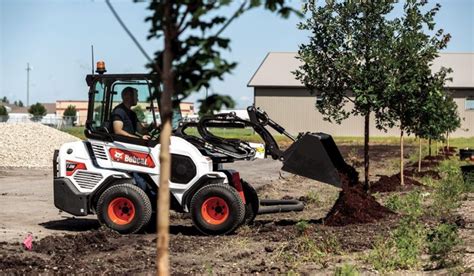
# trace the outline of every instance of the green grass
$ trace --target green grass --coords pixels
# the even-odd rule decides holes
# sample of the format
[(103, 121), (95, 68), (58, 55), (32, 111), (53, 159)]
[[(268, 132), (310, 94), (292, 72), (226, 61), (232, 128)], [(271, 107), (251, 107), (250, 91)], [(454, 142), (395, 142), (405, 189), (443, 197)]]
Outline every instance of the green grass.
[(75, 127), (71, 127), (63, 129), (61, 130), (63, 131), (82, 140), (86, 139), (85, 138), (84, 131), (84, 127), (82, 126), (77, 126)]
[[(262, 141), (259, 135), (249, 128), (243, 129), (232, 129), (210, 128), (210, 130), (214, 135), (225, 138), (234, 139), (240, 139), (245, 141), (261, 143)], [(370, 137), (370, 144), (375, 145), (399, 145), (399, 137)], [(450, 146), (461, 148), (468, 148), (466, 147), (474, 148), (474, 137), (467, 138), (450, 138)], [(333, 137), (336, 143), (341, 145), (345, 144), (356, 145), (363, 145), (364, 139), (363, 137), (339, 136), (341, 137)], [(84, 134), (84, 127), (79, 126), (63, 129), (62, 131), (66, 132), (81, 139), (85, 139)], [(290, 139), (283, 135), (278, 134), (274, 134), (275, 140), (279, 143), (291, 143)], [(405, 145), (416, 146), (419, 144), (414, 137), (407, 137), (405, 140)], [(199, 136), (198, 130), (192, 127), (185, 131), (190, 135), (194, 135)], [(433, 153), (435, 152), (436, 142), (432, 142), (432, 147)], [(423, 142), (424, 151), (426, 151), (427, 141)]]

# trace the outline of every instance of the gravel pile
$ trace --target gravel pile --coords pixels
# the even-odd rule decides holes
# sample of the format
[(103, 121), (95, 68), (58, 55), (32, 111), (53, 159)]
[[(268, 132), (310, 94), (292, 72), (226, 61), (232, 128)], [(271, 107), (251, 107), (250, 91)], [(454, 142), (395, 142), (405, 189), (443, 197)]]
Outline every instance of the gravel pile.
[(20, 123), (14, 124), (0, 123), (0, 167), (15, 167), (38, 168), (51, 168), (54, 150), (59, 148), (62, 144), (67, 142), (78, 141), (79, 139), (56, 129), (37, 123)]

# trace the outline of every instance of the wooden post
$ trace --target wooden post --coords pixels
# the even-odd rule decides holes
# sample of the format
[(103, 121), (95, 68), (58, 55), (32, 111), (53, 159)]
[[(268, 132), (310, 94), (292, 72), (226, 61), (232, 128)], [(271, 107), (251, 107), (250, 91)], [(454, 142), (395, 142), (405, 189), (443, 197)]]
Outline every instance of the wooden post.
[(422, 151), (422, 147), (421, 138), (419, 138), (419, 151), (418, 166), (418, 172), (421, 172), (421, 167)]
[(401, 180), (400, 185), (404, 186), (404, 153), (403, 144), (404, 132), (405, 131), (401, 130), (400, 135), (400, 182)]

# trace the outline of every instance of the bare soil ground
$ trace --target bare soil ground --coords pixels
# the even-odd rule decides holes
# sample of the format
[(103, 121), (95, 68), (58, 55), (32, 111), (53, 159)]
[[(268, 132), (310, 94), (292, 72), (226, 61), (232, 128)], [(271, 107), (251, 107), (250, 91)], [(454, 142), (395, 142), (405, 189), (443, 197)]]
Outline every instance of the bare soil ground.
[[(172, 213), (170, 232), (171, 269), (173, 274), (189, 274), (204, 273), (219, 274), (242, 273), (285, 273), (292, 271), (304, 274), (333, 274), (335, 269), (343, 264), (356, 264), (361, 273), (374, 273), (362, 259), (378, 237), (384, 237), (396, 226), (399, 216), (395, 214), (371, 223), (333, 227), (324, 225), (322, 221), (337, 199), (340, 189), (298, 176), (280, 172), (281, 163), (271, 160), (257, 160), (252, 163), (242, 162), (226, 165), (240, 171), (242, 177), (256, 187), (261, 198), (295, 198), (305, 201), (305, 210), (297, 213), (284, 213), (258, 216), (254, 225), (241, 227), (234, 235), (213, 237), (201, 235), (192, 225), (191, 220), (186, 214)], [(152, 226), (144, 233), (132, 235), (119, 235), (101, 227), (94, 216), (75, 218), (67, 214), (58, 212), (52, 201), (52, 174), (48, 171), (32, 171), (4, 169), (0, 171), (0, 200), (2, 204), (2, 217), (0, 224), (0, 273), (97, 273), (127, 274), (132, 273), (155, 273), (156, 237)], [(396, 170), (396, 162), (398, 155), (396, 146), (372, 146), (372, 169), (371, 180), (377, 181), (380, 175), (392, 175)], [(354, 164), (360, 171), (362, 147), (340, 146), (341, 151), (348, 162)], [(20, 243), (29, 231), (34, 235), (33, 251), (26, 251)]]

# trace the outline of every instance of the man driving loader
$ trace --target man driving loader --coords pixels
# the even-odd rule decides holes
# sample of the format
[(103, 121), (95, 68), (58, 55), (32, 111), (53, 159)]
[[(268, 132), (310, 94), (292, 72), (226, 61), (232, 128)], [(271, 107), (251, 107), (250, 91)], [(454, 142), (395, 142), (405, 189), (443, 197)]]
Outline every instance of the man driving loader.
[(137, 138), (141, 138), (146, 140), (150, 139), (150, 136), (145, 134), (147, 131), (146, 129), (138, 119), (137, 114), (130, 108), (138, 104), (138, 90), (132, 87), (128, 86), (122, 90), (121, 95), (122, 99), (122, 103), (114, 108), (111, 116), (113, 129), (114, 133), (119, 135)]

